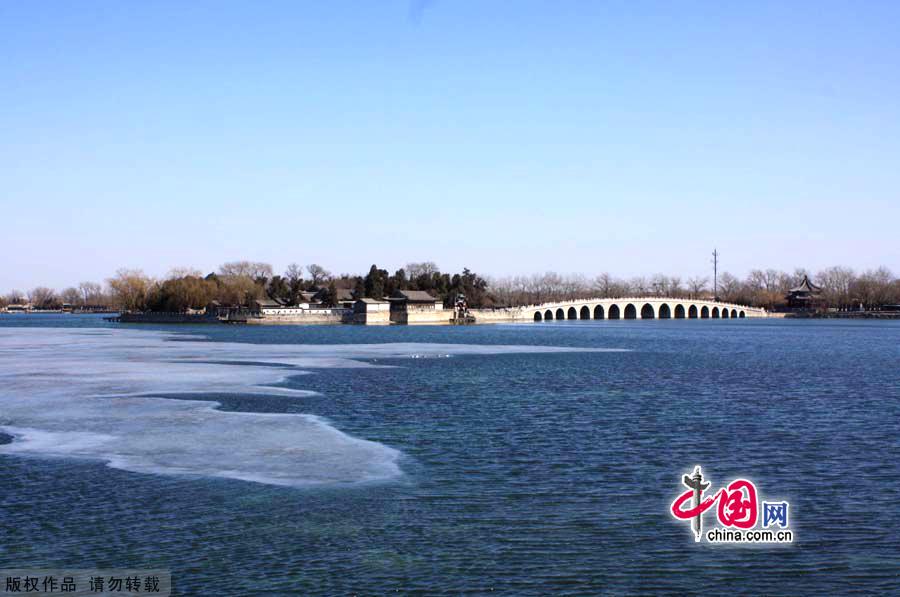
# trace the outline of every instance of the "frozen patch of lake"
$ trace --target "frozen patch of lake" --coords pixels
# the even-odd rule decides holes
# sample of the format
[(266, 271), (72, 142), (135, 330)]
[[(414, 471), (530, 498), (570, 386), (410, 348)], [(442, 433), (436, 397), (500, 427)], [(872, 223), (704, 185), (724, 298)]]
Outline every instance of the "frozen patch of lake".
[[(162, 332), (115, 329), (0, 328), (0, 433), (11, 435), (15, 441), (0, 445), (0, 454), (99, 459), (113, 467), (143, 473), (223, 477), (278, 485), (307, 486), (389, 480), (400, 475), (399, 452), (391, 447), (347, 435), (316, 416), (303, 414), (272, 414), (220, 411), (214, 396), (223, 394), (304, 396), (312, 393), (271, 386), (289, 376), (302, 374), (304, 369), (373, 367), (372, 359), (449, 357), (454, 355), (561, 352), (585, 349), (532, 346), (491, 346), (440, 344), (283, 345), (210, 342), (201, 337)], [(158, 397), (175, 394), (193, 394), (197, 399), (175, 399)]]

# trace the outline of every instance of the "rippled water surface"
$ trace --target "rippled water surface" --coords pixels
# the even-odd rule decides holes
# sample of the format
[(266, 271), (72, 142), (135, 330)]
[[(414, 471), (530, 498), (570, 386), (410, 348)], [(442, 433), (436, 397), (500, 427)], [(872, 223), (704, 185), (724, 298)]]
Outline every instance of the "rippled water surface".
[[(171, 568), (178, 594), (328, 594), (439, 593), (559, 594), (724, 592), (777, 594), (900, 593), (900, 324), (894, 322), (738, 320), (561, 322), (478, 327), (341, 327), (117, 326), (92, 316), (0, 316), (0, 568)], [(738, 476), (754, 479), (764, 496), (788, 500), (795, 543), (788, 546), (731, 546), (695, 544), (686, 524), (672, 519), (668, 506), (681, 491), (680, 477), (698, 463), (716, 487)]]

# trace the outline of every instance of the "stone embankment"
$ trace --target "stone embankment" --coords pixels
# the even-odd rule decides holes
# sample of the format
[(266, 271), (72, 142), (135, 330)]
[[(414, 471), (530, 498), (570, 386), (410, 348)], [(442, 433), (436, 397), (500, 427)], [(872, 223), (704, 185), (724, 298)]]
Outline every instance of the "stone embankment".
[(132, 313), (124, 312), (115, 317), (108, 318), (109, 320), (124, 323), (144, 323), (167, 324), (209, 324), (222, 323), (219, 318), (214, 315), (200, 314), (193, 314), (173, 312), (158, 312)]
[(352, 323), (353, 312), (349, 309), (313, 309), (309, 310), (297, 310), (297, 312), (289, 314), (267, 314), (261, 317), (252, 317), (247, 319), (246, 323), (256, 325), (287, 325), (310, 324), (331, 324)]

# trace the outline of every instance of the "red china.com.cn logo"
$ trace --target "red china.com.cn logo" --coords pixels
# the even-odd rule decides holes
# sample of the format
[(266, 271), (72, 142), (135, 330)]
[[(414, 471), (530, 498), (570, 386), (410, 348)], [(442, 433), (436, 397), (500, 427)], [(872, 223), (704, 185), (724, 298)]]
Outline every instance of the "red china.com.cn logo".
[[(736, 479), (714, 493), (704, 496), (711, 483), (704, 481), (700, 466), (696, 466), (692, 474), (684, 474), (682, 482), (687, 489), (671, 503), (671, 513), (678, 520), (690, 521), (695, 540), (699, 542), (705, 536), (709, 543), (793, 543), (793, 531), (788, 528), (789, 505), (787, 501), (776, 502), (760, 501), (755, 484), (746, 479)], [(714, 528), (703, 533), (703, 514), (716, 504), (716, 516), (721, 528)], [(761, 517), (761, 528), (756, 528)]]

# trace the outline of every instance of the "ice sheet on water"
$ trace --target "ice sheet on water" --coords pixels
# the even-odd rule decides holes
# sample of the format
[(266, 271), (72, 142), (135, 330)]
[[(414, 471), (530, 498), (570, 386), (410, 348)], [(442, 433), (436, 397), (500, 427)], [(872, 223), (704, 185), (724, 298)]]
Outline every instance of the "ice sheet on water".
[[(116, 329), (98, 330), (40, 328), (4, 328), (0, 330), (0, 431), (16, 438), (9, 444), (0, 444), (0, 454), (8, 454), (99, 459), (114, 467), (136, 472), (221, 477), (281, 485), (302, 486), (351, 483), (389, 479), (400, 475), (397, 450), (378, 443), (349, 436), (314, 415), (219, 411), (210, 394), (257, 394), (308, 395), (312, 392), (270, 386), (287, 376), (301, 374), (303, 369), (378, 366), (360, 359), (561, 351), (574, 349), (547, 347), (420, 344), (414, 343), (353, 345), (274, 345), (210, 342), (200, 337), (160, 332)], [(197, 400), (157, 398), (169, 394), (197, 394)]]

